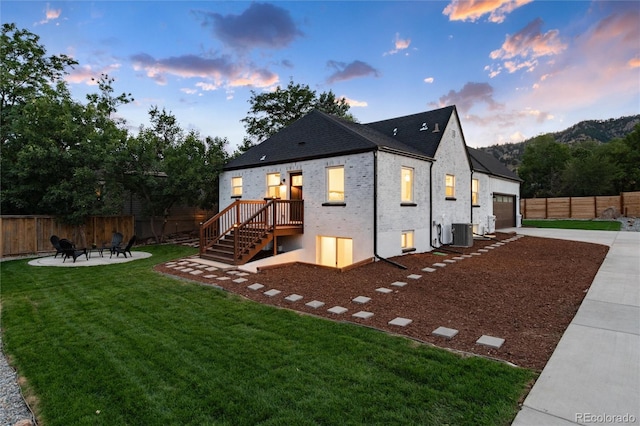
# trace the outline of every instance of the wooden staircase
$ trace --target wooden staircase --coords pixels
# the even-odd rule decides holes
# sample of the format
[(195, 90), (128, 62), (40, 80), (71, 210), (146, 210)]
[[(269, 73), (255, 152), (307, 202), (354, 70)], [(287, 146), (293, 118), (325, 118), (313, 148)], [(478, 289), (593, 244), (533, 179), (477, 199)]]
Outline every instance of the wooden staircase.
[(221, 212), (200, 226), (200, 257), (211, 260), (232, 265), (241, 265), (248, 262), (273, 241), (276, 248), (277, 236), (299, 234), (303, 233), (303, 222), (302, 217), (303, 207), (302, 200), (274, 200), (257, 201), (253, 200), (245, 201), (237, 200)]

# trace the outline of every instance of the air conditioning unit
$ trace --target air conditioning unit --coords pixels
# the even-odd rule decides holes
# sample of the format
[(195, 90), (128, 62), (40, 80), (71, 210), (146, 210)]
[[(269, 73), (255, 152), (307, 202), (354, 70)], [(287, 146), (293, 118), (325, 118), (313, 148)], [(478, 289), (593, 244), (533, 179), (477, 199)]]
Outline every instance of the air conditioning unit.
[(452, 223), (453, 246), (466, 247), (473, 247), (473, 225), (465, 223)]

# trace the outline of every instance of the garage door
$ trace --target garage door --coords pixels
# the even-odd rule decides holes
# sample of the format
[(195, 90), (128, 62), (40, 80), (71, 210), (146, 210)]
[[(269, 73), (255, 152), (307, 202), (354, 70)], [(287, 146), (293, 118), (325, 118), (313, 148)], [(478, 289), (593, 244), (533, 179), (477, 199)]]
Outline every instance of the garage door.
[(496, 229), (507, 228), (516, 226), (516, 220), (515, 195), (494, 194), (493, 201), (493, 213), (496, 217)]

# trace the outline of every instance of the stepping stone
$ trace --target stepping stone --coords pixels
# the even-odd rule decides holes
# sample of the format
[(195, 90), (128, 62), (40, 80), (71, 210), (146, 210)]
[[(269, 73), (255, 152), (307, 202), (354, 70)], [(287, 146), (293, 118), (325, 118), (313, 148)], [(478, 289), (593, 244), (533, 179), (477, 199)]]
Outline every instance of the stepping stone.
[(407, 285), (407, 283), (406, 282), (402, 282), (396, 281), (397, 282), (391, 283), (392, 286), (399, 287), (403, 287)]
[(242, 277), (249, 275), (249, 273), (245, 272), (239, 272), (235, 275)]
[(453, 257), (453, 259), (457, 261), (464, 260), (465, 258), (466, 257), (458, 256), (457, 257)]
[(443, 262), (451, 264), (456, 262), (455, 260), (451, 259), (445, 259)]
[(410, 319), (399, 317), (396, 318), (391, 321), (387, 323), (390, 325), (395, 325), (399, 326), (404, 327), (412, 323), (412, 320)]
[(201, 270), (194, 270), (190, 272), (190, 274), (195, 275), (199, 275), (203, 273), (203, 271)]
[(412, 274), (408, 276), (407, 277), (407, 278), (416, 280), (421, 278), (422, 276), (423, 275)]
[(227, 271), (227, 274), (231, 275), (235, 275), (239, 273), (238, 271), (232, 270), (231, 271)]
[(194, 270), (193, 268), (184, 268), (180, 270), (183, 272), (190, 272)]
[(218, 270), (218, 268), (213, 267), (209, 267), (204, 270), (211, 272)]
[(483, 253), (487, 253), (490, 251), (486, 249), (478, 249), (478, 252)]
[(224, 281), (232, 279), (229, 277), (223, 277), (225, 276), (216, 278), (217, 280)]
[(427, 268), (423, 268), (422, 271), (430, 273), (433, 272), (435, 272), (437, 269), (429, 267), (425, 267)]
[(276, 289), (272, 289), (262, 293), (269, 297), (272, 297), (277, 295), (281, 293), (281, 291)]
[(454, 336), (458, 334), (458, 330), (440, 326), (431, 333), (434, 335), (442, 337), (445, 337), (449, 339), (453, 338)]
[(186, 265), (190, 263), (186, 261), (182, 261), (177, 264), (179, 265)]
[(482, 253), (474, 252), (470, 254), (473, 256), (480, 256), (481, 254)]
[(242, 283), (248, 281), (246, 278), (239, 278), (231, 280), (235, 283)]
[(363, 296), (359, 296), (351, 300), (354, 302), (360, 304), (364, 304), (370, 301), (371, 299), (371, 298)]
[(168, 262), (164, 265), (167, 266), (169, 267), (170, 266), (176, 265), (176, 262)]
[(313, 301), (307, 303), (304, 305), (315, 309), (316, 309), (325, 305), (325, 303), (317, 300), (313, 300)]
[(295, 302), (300, 300), (303, 299), (303, 296), (296, 294), (292, 294), (286, 297), (285, 296), (285, 300), (292, 302)]
[(181, 271), (186, 268), (183, 266), (178, 266), (174, 268), (177, 269), (175, 270)]
[[(490, 246), (486, 246), (485, 248), (491, 250), (495, 249), (496, 247), (492, 245), (488, 245)], [(481, 251), (480, 249), (479, 251)]]
[(205, 275), (204, 278), (210, 279), (218, 277), (216, 275), (208, 274), (209, 275)]
[(206, 267), (206, 265), (205, 265), (200, 264), (196, 266), (196, 268), (201, 269), (207, 268)]
[(439, 263), (435, 263), (432, 265), (440, 268), (448, 266), (447, 265), (446, 263), (442, 263), (438, 262)]
[(501, 338), (494, 337), (486, 335), (482, 335), (476, 342), (476, 344), (478, 344), (498, 349), (502, 346), (505, 340)]
[(328, 308), (328, 312), (336, 314), (342, 314), (348, 311), (348, 309), (340, 306), (335, 306), (329, 309)]
[[(250, 285), (246, 288), (248, 288), (255, 291), (259, 290), (265, 286), (259, 283), (255, 283), (255, 284)], [(228, 279), (230, 278), (226, 277), (224, 278)]]
[(465, 254), (461, 256), (464, 258), (470, 258), (473, 256), (469, 254)]
[(502, 242), (501, 242), (497, 242), (493, 245), (498, 246), (502, 246), (506, 244)]
[(393, 290), (387, 288), (381, 287), (376, 289), (376, 292), (381, 292), (379, 293), (387, 294), (393, 292)]
[(373, 316), (374, 316), (374, 314), (370, 312), (364, 311), (360, 311), (352, 315), (354, 317), (363, 319), (367, 319)]

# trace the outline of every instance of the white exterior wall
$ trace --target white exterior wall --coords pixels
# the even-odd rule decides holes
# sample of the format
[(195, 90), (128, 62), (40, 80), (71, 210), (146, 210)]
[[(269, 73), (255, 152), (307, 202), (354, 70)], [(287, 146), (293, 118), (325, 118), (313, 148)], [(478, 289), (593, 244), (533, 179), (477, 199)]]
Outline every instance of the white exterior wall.
[[(429, 211), (430, 196), (429, 191), (429, 175), (431, 162), (384, 152), (378, 152), (378, 237), (377, 246), (378, 254), (382, 257), (391, 257), (403, 254), (401, 243), (401, 231), (414, 231), (414, 247), (416, 252), (425, 252), (431, 249), (429, 242), (429, 226), (430, 222)], [(401, 170), (404, 166), (413, 169), (413, 205), (402, 205), (401, 198)]]
[[(435, 224), (433, 235), (435, 241), (438, 237), (437, 226), (441, 225), (441, 240), (444, 245), (452, 243), (451, 223), (471, 223), (471, 169), (460, 125), (455, 115), (452, 115), (445, 129), (440, 143), (435, 155), (435, 160), (432, 177), (433, 181), (433, 220)], [(451, 174), (455, 176), (455, 200), (448, 200), (445, 196), (445, 174)], [(438, 246), (439, 242), (434, 241), (434, 245)]]
[(479, 180), (480, 189), (479, 196), (479, 205), (473, 207), (473, 224), (480, 226), (479, 232), (487, 232), (489, 227), (489, 216), (494, 216), (493, 207), (493, 193), (515, 196), (516, 212), (516, 226), (521, 226), (520, 215), (520, 207), (519, 203), (520, 197), (520, 186), (519, 182), (493, 176), (483, 173), (475, 172), (472, 177)]
[[(296, 251), (297, 255), (295, 260), (311, 263), (316, 263), (317, 236), (349, 238), (353, 241), (353, 263), (371, 258), (373, 254), (373, 170), (374, 153), (365, 153), (312, 160), (224, 172), (220, 178), (220, 211), (235, 200), (231, 197), (231, 178), (241, 176), (243, 180), (243, 192), (242, 199), (247, 200), (263, 199), (267, 193), (266, 177), (268, 173), (278, 173), (287, 181), (287, 192), (290, 180), (289, 173), (302, 171), (303, 179), (304, 221), (304, 234), (294, 237), (278, 238), (278, 245), (282, 245), (284, 250), (302, 249)], [(344, 165), (345, 177), (345, 206), (322, 206), (326, 201), (326, 167)]]

